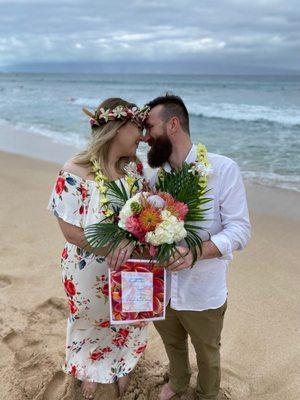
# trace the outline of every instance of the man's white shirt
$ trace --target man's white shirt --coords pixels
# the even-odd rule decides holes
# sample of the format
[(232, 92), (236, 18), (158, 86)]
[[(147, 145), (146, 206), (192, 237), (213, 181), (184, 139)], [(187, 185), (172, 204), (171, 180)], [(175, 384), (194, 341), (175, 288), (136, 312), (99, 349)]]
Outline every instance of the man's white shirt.
[[(194, 224), (205, 228), (211, 235), (210, 239), (218, 248), (222, 256), (218, 258), (197, 261), (192, 269), (186, 269), (176, 272), (167, 271), (167, 282), (166, 303), (176, 310), (190, 310), (199, 311), (218, 308), (224, 304), (227, 298), (227, 287), (226, 278), (228, 265), (233, 251), (243, 249), (250, 238), (250, 224), (245, 190), (240, 171), (237, 164), (230, 158), (216, 154), (208, 153), (208, 159), (211, 165), (213, 172), (209, 175), (207, 188), (208, 192), (206, 196), (212, 199), (206, 206), (211, 208), (206, 212), (206, 221), (194, 222)], [(194, 144), (184, 162), (191, 163), (197, 160), (197, 149)], [(154, 171), (150, 179), (150, 185), (154, 187), (157, 177), (158, 170)], [(209, 238), (208, 234), (200, 230), (198, 234), (205, 240)], [(167, 172), (171, 171), (170, 163), (165, 163), (164, 168)]]

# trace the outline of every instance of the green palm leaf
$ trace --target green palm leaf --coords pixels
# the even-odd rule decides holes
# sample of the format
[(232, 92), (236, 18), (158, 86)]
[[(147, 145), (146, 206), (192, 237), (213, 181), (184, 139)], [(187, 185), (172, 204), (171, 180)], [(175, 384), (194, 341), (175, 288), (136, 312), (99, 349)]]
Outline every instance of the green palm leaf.
[(126, 236), (126, 231), (122, 230), (118, 225), (112, 222), (105, 223), (101, 222), (87, 226), (84, 230), (85, 237), (88, 243), (95, 249), (106, 246), (116, 238), (120, 237), (121, 234), (123, 234), (123, 237)]

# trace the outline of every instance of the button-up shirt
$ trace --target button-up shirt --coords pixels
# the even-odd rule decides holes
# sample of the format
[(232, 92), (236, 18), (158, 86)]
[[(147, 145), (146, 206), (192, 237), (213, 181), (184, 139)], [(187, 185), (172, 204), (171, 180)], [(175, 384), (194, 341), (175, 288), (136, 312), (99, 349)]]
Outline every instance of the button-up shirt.
[[(240, 171), (237, 164), (230, 158), (216, 154), (208, 153), (208, 159), (212, 168), (212, 173), (208, 176), (207, 195), (211, 200), (206, 206), (211, 208), (206, 212), (206, 221), (194, 222), (194, 224), (205, 228), (211, 235), (210, 239), (217, 247), (222, 255), (218, 258), (198, 260), (191, 269), (186, 269), (176, 272), (167, 271), (166, 294), (167, 303), (175, 310), (192, 310), (199, 311), (218, 308), (223, 305), (227, 297), (226, 275), (229, 262), (232, 258), (233, 251), (243, 249), (250, 238), (250, 225), (245, 190)], [(184, 162), (193, 164), (197, 159), (197, 149), (194, 144)], [(158, 170), (155, 170), (150, 179), (150, 185), (155, 186)], [(198, 233), (204, 241), (209, 239), (208, 234), (199, 229)], [(164, 168), (167, 172), (171, 171), (170, 163), (165, 163)]]

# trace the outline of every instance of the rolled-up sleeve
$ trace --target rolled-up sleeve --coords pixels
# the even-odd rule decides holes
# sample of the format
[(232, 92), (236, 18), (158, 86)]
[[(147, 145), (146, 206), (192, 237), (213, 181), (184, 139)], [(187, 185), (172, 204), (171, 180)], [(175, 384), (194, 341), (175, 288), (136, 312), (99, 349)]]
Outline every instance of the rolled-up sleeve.
[(240, 171), (238, 165), (233, 161), (223, 167), (220, 176), (219, 204), (222, 229), (220, 232), (211, 236), (211, 240), (218, 248), (222, 254), (222, 258), (231, 259), (233, 251), (243, 249), (246, 245), (250, 238), (250, 232), (251, 228), (247, 204), (245, 189)]

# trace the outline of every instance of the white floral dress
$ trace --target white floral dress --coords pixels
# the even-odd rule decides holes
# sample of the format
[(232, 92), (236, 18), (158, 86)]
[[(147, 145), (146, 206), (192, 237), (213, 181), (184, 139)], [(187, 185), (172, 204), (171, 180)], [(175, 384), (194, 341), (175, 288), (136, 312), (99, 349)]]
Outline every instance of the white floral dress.
[[(141, 327), (137, 325), (109, 325), (108, 279), (108, 268), (104, 257), (98, 257), (85, 251), (73, 244), (67, 242), (63, 250), (61, 257), (62, 279), (67, 296), (70, 313), (67, 326), (66, 355), (63, 370), (79, 379), (103, 383), (112, 383), (130, 372), (135, 366), (146, 347), (147, 339), (147, 326)], [(75, 226), (84, 228), (103, 219), (103, 215), (99, 201), (99, 192), (94, 181), (90, 180), (85, 180), (73, 174), (61, 171), (57, 179), (47, 208), (52, 211), (54, 215)]]

